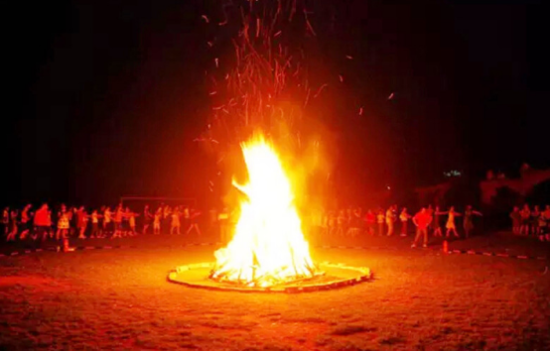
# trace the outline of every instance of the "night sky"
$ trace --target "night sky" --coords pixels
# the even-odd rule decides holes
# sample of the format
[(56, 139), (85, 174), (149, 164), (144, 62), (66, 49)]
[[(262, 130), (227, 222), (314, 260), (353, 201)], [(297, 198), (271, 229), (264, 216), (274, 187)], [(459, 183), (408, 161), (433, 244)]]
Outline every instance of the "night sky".
[[(194, 141), (204, 126), (209, 107), (204, 72), (206, 63), (212, 59), (205, 45), (207, 39), (201, 15), (208, 12), (204, 0), (114, 2), (99, 0), (91, 2), (77, 1), (32, 4), (18, 1), (3, 5), (3, 114), (1, 135), (4, 183), (1, 188), (0, 202), (10, 204), (28, 201), (64, 201), (91, 204), (116, 201), (122, 195), (202, 197), (207, 188), (209, 159)], [(389, 184), (405, 187), (441, 182), (444, 170), (459, 169), (472, 179), (482, 176), (488, 167), (513, 174), (525, 160), (535, 167), (548, 167), (549, 71), (547, 5), (534, 1), (479, 2), (469, 1), (391, 1), (342, 0), (321, 2), (331, 3), (337, 22), (335, 34), (318, 37), (327, 58), (327, 70), (351, 78), (342, 92), (361, 98), (366, 110), (362, 117), (351, 111), (330, 128), (340, 137), (336, 180), (343, 194), (364, 194)], [(348, 67), (337, 60), (348, 53), (355, 57)], [(394, 91), (393, 100), (386, 99)]]

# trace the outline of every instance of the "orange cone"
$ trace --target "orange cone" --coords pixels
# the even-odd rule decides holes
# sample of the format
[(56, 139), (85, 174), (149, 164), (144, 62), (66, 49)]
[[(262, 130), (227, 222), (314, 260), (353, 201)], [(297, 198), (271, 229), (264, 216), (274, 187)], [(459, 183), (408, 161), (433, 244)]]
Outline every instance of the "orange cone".
[(448, 254), (448, 242), (445, 240), (443, 243), (443, 252), (444, 254)]

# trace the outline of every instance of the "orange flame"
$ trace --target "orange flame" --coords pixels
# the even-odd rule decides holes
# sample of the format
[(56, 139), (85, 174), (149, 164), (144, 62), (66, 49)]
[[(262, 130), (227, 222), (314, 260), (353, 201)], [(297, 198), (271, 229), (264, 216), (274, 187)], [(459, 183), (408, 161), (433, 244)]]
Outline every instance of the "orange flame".
[(233, 181), (233, 185), (247, 195), (247, 200), (241, 203), (241, 213), (235, 229), (234, 237), (226, 248), (222, 248), (215, 252), (217, 264), (211, 277), (218, 280), (239, 283), (249, 286), (267, 287), (314, 276), (314, 266), (309, 253), (309, 248), (301, 229), (301, 221), (294, 204), (294, 198), (289, 177), (285, 172), (279, 156), (272, 145), (261, 134), (241, 144), (249, 178), (248, 184), (240, 185)]

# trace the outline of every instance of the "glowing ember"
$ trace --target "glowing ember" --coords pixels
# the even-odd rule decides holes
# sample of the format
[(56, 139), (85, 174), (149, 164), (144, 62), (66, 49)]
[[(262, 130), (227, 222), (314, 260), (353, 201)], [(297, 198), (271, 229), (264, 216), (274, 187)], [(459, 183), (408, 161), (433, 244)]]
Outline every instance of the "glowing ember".
[(305, 240), (301, 228), (301, 222), (293, 202), (294, 198), (290, 181), (277, 154), (272, 145), (261, 136), (257, 136), (241, 145), (249, 177), (247, 185), (238, 185), (234, 180), (233, 185), (249, 198), (241, 203), (241, 214), (235, 229), (234, 237), (227, 247), (214, 252), (218, 264), (210, 277), (216, 280), (234, 282), (249, 286), (266, 287), (312, 277), (316, 272), (310, 256), (308, 244)]

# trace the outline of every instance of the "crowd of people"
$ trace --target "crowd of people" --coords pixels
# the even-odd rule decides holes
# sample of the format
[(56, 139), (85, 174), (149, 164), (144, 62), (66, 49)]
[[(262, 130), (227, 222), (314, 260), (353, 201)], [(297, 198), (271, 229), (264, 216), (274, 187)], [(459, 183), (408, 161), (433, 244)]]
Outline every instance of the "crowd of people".
[(533, 236), (538, 237), (542, 241), (550, 241), (550, 205), (546, 205), (544, 210), (541, 210), (539, 206), (535, 205), (532, 210), (529, 205), (525, 204), (521, 210), (516, 206), (510, 214), (510, 218), (512, 219), (512, 229), (514, 234), (526, 236)]
[[(184, 206), (171, 207), (167, 205), (162, 205), (152, 211), (147, 204), (141, 213), (134, 212), (127, 206), (120, 204), (111, 210), (108, 205), (88, 212), (84, 206), (78, 207), (67, 207), (63, 203), (55, 213), (47, 204), (42, 204), (38, 209), (34, 210), (32, 205), (28, 204), (21, 210), (7, 207), (3, 209), (2, 222), (6, 241), (27, 240), (44, 241), (50, 239), (60, 240), (75, 237), (80, 239), (95, 238), (116, 238), (136, 236), (138, 233), (147, 234), (150, 230), (154, 235), (163, 232), (178, 235), (182, 234), (182, 225), (186, 234), (193, 232), (201, 233), (197, 218), (202, 214), (191, 207)], [(139, 217), (141, 227), (137, 229), (137, 221)]]
[[(474, 216), (482, 216), (481, 212), (474, 210), (471, 205), (466, 207), (463, 214), (458, 212), (452, 206), (446, 211), (441, 210), (439, 206), (422, 208), (416, 214), (411, 215), (407, 208), (398, 209), (398, 205), (392, 205), (386, 210), (379, 208), (375, 210), (370, 209), (365, 212), (360, 208), (326, 212), (317, 219), (317, 224), (325, 235), (332, 236), (346, 236), (355, 237), (362, 234), (385, 236), (399, 235), (408, 236), (411, 221), (416, 228), (416, 237), (411, 247), (415, 247), (423, 236), (423, 247), (427, 246), (429, 230), (434, 237), (460, 237), (457, 228), (457, 218), (462, 217), (462, 228), (467, 239), (474, 229)], [(445, 233), (443, 233), (443, 217), (447, 217), (444, 225)]]
[[(89, 211), (83, 206), (78, 208), (62, 205), (54, 212), (47, 204), (43, 204), (35, 211), (30, 203), (21, 209), (7, 207), (3, 209), (2, 220), (5, 238), (7, 242), (19, 240), (36, 241), (99, 238), (119, 238), (151, 233), (157, 235), (163, 233), (177, 235), (194, 233), (201, 234), (198, 218), (202, 213), (187, 206), (171, 206), (162, 204), (154, 210), (147, 204), (139, 214), (121, 203), (112, 209), (108, 205)], [(390, 236), (394, 235), (407, 236), (412, 232), (416, 234), (411, 246), (416, 247), (421, 241), (423, 246), (427, 246), (429, 236), (447, 238), (460, 236), (457, 224), (460, 218), (462, 232), (465, 238), (469, 237), (474, 229), (474, 218), (483, 215), (468, 205), (461, 214), (452, 206), (442, 211), (439, 206), (422, 208), (415, 214), (411, 214), (407, 208), (398, 209), (397, 205), (393, 205), (386, 209), (379, 208), (375, 210), (370, 209), (364, 212), (361, 208), (322, 212), (305, 220), (306, 226), (318, 227), (321, 235), (335, 238), (342, 237), (356, 237), (364, 235)], [(513, 223), (513, 234), (535, 236), (542, 241), (550, 241), (550, 205), (542, 211), (538, 206), (530, 207), (526, 205), (521, 209), (516, 206), (510, 215)], [(226, 207), (221, 213), (210, 214), (211, 224), (218, 225), (222, 242), (227, 243), (231, 236), (231, 226), (236, 223), (235, 211), (229, 213)], [(412, 231), (411, 222), (417, 230)]]

